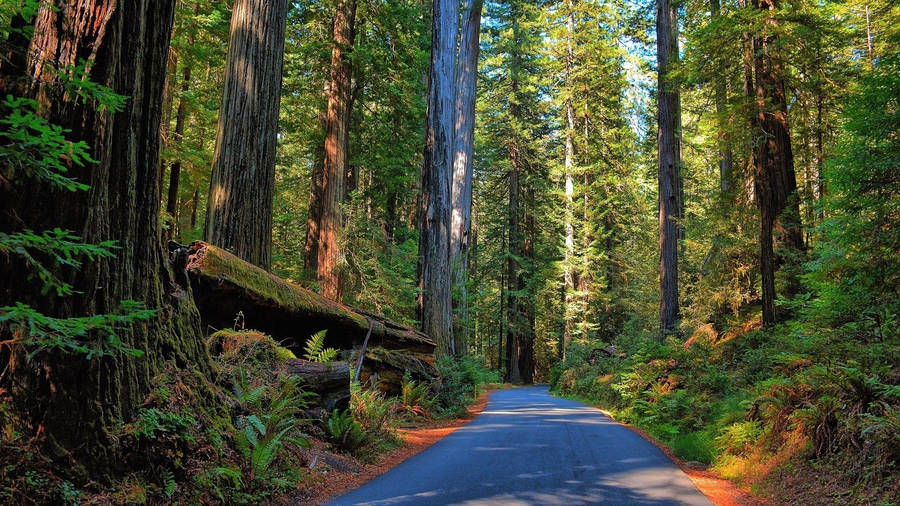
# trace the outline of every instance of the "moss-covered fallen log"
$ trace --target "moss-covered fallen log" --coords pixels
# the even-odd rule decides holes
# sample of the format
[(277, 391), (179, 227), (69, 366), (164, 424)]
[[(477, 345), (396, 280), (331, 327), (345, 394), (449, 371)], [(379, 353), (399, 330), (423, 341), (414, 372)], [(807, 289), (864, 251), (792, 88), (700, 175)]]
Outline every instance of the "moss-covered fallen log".
[(303, 391), (315, 394), (309, 401), (309, 407), (324, 409), (327, 413), (336, 408), (342, 409), (349, 404), (350, 392), (349, 364), (344, 361), (337, 361), (326, 364), (299, 359), (289, 350), (278, 345), (271, 336), (255, 331), (237, 331), (226, 329), (214, 333), (207, 341), (208, 348), (220, 365), (225, 364), (230, 370), (238, 370), (257, 380), (262, 377), (272, 379), (281, 376), (298, 376), (302, 381), (300, 385)]
[(402, 349), (425, 354), (433, 353), (435, 344), (427, 335), (372, 314), (362, 312), (326, 298), (271, 274), (221, 249), (198, 240), (188, 247), (171, 243), (170, 250), (177, 268), (184, 271), (191, 285), (196, 304), (206, 325), (217, 329), (234, 327), (236, 317), (247, 327), (266, 332), (294, 351), (301, 349), (309, 336), (321, 330), (327, 330), (326, 345), (345, 350), (360, 347), (371, 324), (372, 328), (370, 346), (378, 346), (388, 349)]
[[(434, 363), (434, 355), (398, 350), (391, 350), (381, 347), (371, 347), (366, 350), (360, 377), (360, 381), (364, 384), (370, 381), (376, 384), (379, 389), (389, 395), (396, 396), (400, 395), (403, 376), (407, 371), (410, 375), (411, 379), (418, 382), (431, 380), (439, 375)], [(352, 354), (351, 363), (356, 364), (359, 356), (359, 349)]]

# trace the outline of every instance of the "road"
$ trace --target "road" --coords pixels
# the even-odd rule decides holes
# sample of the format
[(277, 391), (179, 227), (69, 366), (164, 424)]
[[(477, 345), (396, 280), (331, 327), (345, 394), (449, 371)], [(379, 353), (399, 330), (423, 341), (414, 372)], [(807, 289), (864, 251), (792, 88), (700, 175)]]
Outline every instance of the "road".
[(362, 504), (373, 505), (406, 504), (506, 504), (510, 505), (595, 504), (711, 505), (682, 471), (657, 448), (632, 431), (612, 421), (595, 408), (573, 401), (552, 397), (546, 388), (537, 386), (499, 391), (492, 394), (484, 411), (474, 420), (385, 474), (330, 503), (336, 505)]

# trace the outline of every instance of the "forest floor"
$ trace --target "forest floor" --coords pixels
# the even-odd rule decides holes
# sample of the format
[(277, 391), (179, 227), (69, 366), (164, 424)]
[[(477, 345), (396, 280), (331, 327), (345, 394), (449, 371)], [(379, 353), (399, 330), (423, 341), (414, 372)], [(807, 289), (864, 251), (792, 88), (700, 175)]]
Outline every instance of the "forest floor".
[(310, 451), (310, 461), (314, 462), (311, 471), (312, 476), (307, 485), (285, 500), (285, 504), (305, 504), (320, 505), (351, 490), (355, 489), (390, 470), (401, 463), (424, 450), (461, 427), (472, 421), (484, 410), (491, 392), (496, 390), (490, 390), (481, 394), (476, 402), (469, 406), (465, 415), (454, 420), (427, 421), (398, 429), (398, 435), (402, 442), (401, 446), (377, 457), (376, 461), (369, 463), (361, 463), (349, 456), (328, 451), (326, 445), (315, 445)]

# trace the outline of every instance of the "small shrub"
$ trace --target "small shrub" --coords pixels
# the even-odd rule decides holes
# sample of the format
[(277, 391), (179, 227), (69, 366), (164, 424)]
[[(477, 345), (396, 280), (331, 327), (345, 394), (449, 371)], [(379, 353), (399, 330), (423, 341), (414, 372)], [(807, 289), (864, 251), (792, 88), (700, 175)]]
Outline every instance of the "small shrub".
[(338, 449), (351, 452), (358, 449), (365, 441), (365, 433), (360, 425), (354, 418), (352, 413), (348, 410), (340, 411), (335, 409), (329, 417), (326, 423), (330, 442)]
[(423, 382), (418, 384), (412, 380), (408, 373), (404, 375), (401, 384), (401, 406), (407, 414), (416, 417), (427, 417), (432, 403), (428, 397), (430, 384)]
[(739, 422), (726, 426), (715, 440), (716, 446), (721, 452), (732, 455), (743, 455), (747, 454), (758, 440), (762, 431), (761, 425), (759, 421), (746, 421), (744, 422)]

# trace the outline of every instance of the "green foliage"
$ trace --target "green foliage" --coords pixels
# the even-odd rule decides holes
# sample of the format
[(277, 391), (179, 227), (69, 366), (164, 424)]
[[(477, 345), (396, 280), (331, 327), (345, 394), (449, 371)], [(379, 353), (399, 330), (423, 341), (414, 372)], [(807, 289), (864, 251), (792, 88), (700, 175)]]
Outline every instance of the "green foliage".
[(87, 359), (118, 354), (134, 357), (141, 357), (145, 352), (126, 345), (118, 335), (122, 330), (127, 330), (130, 323), (149, 320), (156, 316), (157, 311), (144, 309), (143, 304), (135, 301), (122, 301), (119, 312), (112, 314), (99, 314), (85, 317), (53, 318), (45, 315), (24, 304), (18, 303), (14, 306), (0, 307), (0, 324), (6, 324), (18, 337), (12, 342), (26, 347), (29, 359), (41, 353), (53, 351), (82, 355)]
[[(83, 141), (72, 142), (65, 137), (70, 131), (48, 122), (40, 113), (40, 104), (35, 100), (7, 95), (0, 105), (0, 166), (0, 178), (10, 184), (24, 184), (27, 180), (43, 182), (53, 188), (71, 191), (86, 191), (90, 187), (66, 175), (71, 166), (81, 167), (97, 162), (89, 155), (89, 146)], [(131, 323), (150, 320), (156, 316), (156, 310), (145, 309), (142, 303), (128, 300), (122, 301), (117, 313), (60, 318), (46, 315), (24, 303), (0, 307), (0, 325), (12, 331), (13, 339), (3, 344), (11, 347), (24, 346), (29, 360), (39, 354), (54, 351), (83, 355), (86, 359), (116, 354), (134, 357), (142, 356), (144, 352), (127, 345), (120, 337), (120, 332), (127, 332)], [(41, 296), (53, 291), (58, 298), (75, 294), (71, 284), (63, 280), (70, 275), (62, 269), (77, 270), (86, 262), (114, 257), (117, 246), (113, 240), (93, 244), (85, 243), (70, 231), (55, 229), (36, 232), (28, 229), (0, 233), (0, 253), (19, 257), (28, 269), (28, 276), (39, 280)], [(126, 98), (88, 79), (83, 62), (79, 68), (58, 69), (67, 90), (84, 101), (93, 101), (113, 110), (121, 110)], [(29, 1), (3, 7), (0, 17), (10, 18), (18, 14), (25, 19), (33, 19), (39, 3)]]
[(400, 403), (408, 415), (415, 417), (427, 417), (430, 410), (432, 402), (429, 396), (430, 385), (426, 382), (417, 383), (411, 379), (411, 375), (407, 372), (402, 379), (401, 384), (401, 392)]
[(308, 395), (300, 387), (300, 379), (292, 376), (283, 379), (273, 388), (262, 385), (254, 387), (248, 385), (246, 377), (242, 375), (240, 384), (234, 387), (234, 398), (246, 412), (235, 419), (235, 438), (238, 448), (249, 462), (251, 482), (255, 477), (266, 477), (270, 472), (270, 468), (286, 444), (302, 447), (309, 447), (308, 439), (296, 434), (302, 423), (300, 415), (307, 404)]
[(310, 337), (305, 346), (304, 351), (304, 358), (311, 361), (329, 364), (337, 357), (337, 350), (333, 348), (325, 348), (325, 340), (326, 330), (323, 330)]
[(71, 165), (83, 166), (88, 163), (97, 163), (89, 154), (89, 147), (84, 141), (72, 142), (66, 139), (65, 135), (70, 132), (57, 125), (51, 124), (39, 115), (39, 103), (34, 100), (7, 95), (0, 105), (0, 111), (6, 111), (5, 117), (0, 117), (0, 159), (4, 160), (2, 176), (9, 181), (22, 180), (18, 173), (25, 178), (41, 180), (53, 186), (70, 191), (86, 191), (89, 187), (65, 175)]
[[(71, 285), (59, 279), (52, 269), (64, 266), (76, 269), (80, 268), (84, 260), (91, 261), (98, 259), (115, 257), (114, 251), (116, 247), (114, 241), (106, 241), (96, 245), (81, 243), (80, 238), (59, 228), (37, 234), (29, 230), (9, 234), (0, 232), (0, 252), (17, 255), (24, 259), (29, 267), (34, 270), (42, 285), (41, 293), (45, 294), (52, 290), (60, 297), (74, 294)], [(35, 257), (35, 253), (49, 256), (52, 260), (52, 266), (46, 266)]]
[(488, 370), (480, 359), (470, 356), (459, 358), (443, 357), (437, 360), (436, 364), (439, 374), (439, 378), (434, 388), (436, 392), (434, 404), (439, 416), (445, 416), (454, 417), (465, 412), (466, 407), (479, 395), (480, 389), (485, 384), (500, 382), (499, 372)]
[(360, 425), (354, 418), (353, 414), (349, 410), (339, 411), (336, 408), (328, 418), (326, 424), (330, 441), (336, 448), (346, 451), (352, 451), (356, 450), (364, 443), (366, 438), (365, 433)]
[(197, 423), (196, 419), (188, 413), (173, 413), (155, 408), (145, 409), (140, 410), (130, 432), (136, 437), (155, 438), (159, 433), (172, 434), (182, 434), (186, 429), (194, 427)]

